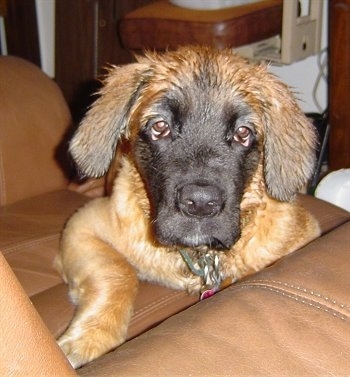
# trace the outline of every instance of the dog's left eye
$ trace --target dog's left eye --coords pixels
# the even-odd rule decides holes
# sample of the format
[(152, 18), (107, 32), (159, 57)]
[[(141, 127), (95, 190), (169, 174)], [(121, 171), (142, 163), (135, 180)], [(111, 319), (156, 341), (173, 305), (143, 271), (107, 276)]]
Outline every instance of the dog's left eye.
[(250, 143), (252, 132), (248, 127), (242, 126), (236, 130), (234, 135), (233, 138), (235, 141), (246, 147), (248, 147)]
[(168, 123), (162, 120), (155, 123), (151, 126), (151, 134), (152, 140), (159, 140), (159, 139), (167, 137), (169, 134), (170, 136), (170, 128)]

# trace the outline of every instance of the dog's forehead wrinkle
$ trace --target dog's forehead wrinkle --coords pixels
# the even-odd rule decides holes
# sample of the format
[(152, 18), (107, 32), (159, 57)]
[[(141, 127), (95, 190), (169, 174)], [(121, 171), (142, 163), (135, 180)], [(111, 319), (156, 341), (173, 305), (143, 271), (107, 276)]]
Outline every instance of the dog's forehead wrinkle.
[(171, 80), (167, 82), (168, 87), (164, 89), (164, 82), (161, 91), (158, 87), (158, 79), (154, 82), (154, 87), (148, 87), (158, 94), (153, 94), (154, 99), (148, 97), (153, 114), (167, 115), (172, 114), (175, 120), (179, 123), (183, 123), (187, 119), (187, 128), (190, 127), (202, 132), (211, 133), (214, 123), (221, 123), (224, 128), (225, 121), (236, 119), (240, 117), (247, 117), (251, 111), (250, 107), (246, 104), (249, 99), (245, 98), (249, 93), (239, 91), (233, 87), (229, 79), (222, 78), (220, 85), (203, 85), (204, 79), (202, 81), (202, 86), (194, 85), (192, 80), (182, 80), (180, 85), (175, 85)]

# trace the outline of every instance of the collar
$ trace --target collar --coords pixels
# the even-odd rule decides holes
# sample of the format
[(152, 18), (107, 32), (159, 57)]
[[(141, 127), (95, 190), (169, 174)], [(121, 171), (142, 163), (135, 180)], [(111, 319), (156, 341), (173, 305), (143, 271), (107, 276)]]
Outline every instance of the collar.
[(222, 276), (220, 272), (220, 260), (218, 252), (208, 251), (204, 253), (197, 252), (189, 254), (190, 253), (182, 248), (179, 252), (183, 259), (186, 264), (192, 273), (200, 277), (202, 282), (201, 292), (200, 297), (201, 300), (210, 297), (222, 288)]

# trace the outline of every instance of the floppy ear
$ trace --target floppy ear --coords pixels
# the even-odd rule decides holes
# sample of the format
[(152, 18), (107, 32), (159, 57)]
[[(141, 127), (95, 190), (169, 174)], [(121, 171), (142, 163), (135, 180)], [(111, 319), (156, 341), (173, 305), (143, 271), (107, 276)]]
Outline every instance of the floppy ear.
[(128, 130), (129, 112), (138, 95), (138, 93), (143, 83), (143, 72), (149, 67), (145, 64), (136, 63), (118, 67), (113, 66), (110, 70), (102, 88), (99, 93), (100, 97), (96, 100), (85, 116), (70, 143), (69, 150), (79, 169), (82, 174), (93, 177), (101, 176), (106, 173), (113, 157), (115, 153), (118, 141), (122, 135), (127, 136)]
[(264, 118), (265, 118), (264, 165), (264, 171), (268, 194), (281, 201), (288, 201), (294, 198), (295, 194), (304, 186), (313, 173), (315, 162), (315, 153), (317, 142), (316, 132), (313, 125), (302, 112), (296, 102), (295, 98), (286, 85), (278, 81), (274, 76), (270, 76), (271, 81), (267, 85), (266, 102)]

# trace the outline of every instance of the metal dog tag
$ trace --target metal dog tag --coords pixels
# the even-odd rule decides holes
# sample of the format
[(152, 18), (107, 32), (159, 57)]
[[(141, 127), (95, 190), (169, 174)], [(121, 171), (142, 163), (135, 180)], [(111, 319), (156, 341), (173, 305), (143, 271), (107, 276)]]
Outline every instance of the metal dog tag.
[(202, 281), (202, 285), (200, 299), (202, 300), (210, 297), (219, 291), (222, 279), (219, 270), (219, 259), (218, 255), (212, 255), (207, 253), (193, 260), (185, 250), (179, 250), (180, 253), (183, 259), (193, 274), (201, 277)]

